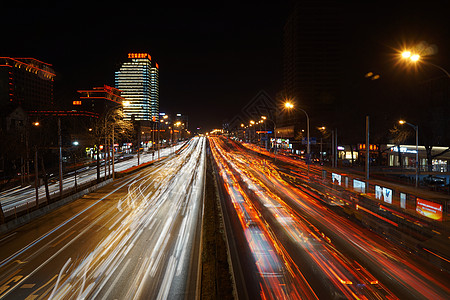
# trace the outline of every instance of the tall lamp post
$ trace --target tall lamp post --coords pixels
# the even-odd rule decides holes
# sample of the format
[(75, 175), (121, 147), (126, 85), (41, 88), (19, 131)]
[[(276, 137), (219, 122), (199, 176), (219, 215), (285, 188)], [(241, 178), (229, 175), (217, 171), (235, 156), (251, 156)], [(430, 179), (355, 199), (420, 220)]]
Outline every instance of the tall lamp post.
[[(274, 127), (274, 131), (275, 147), (274, 154), (276, 154), (277, 150), (277, 144), (276, 127), (277, 127), (275, 122), (273, 120), (269, 119), (265, 116), (261, 116), (261, 119), (264, 121), (271, 121), (273, 123)], [(276, 155), (275, 158), (276, 160)]]
[[(307, 167), (307, 171), (309, 177), (309, 173), (310, 155), (310, 124), (309, 117), (306, 111), (300, 108), (296, 108), (301, 111), (306, 115), (307, 123), (307, 161), (306, 159)], [(291, 109), (295, 107), (294, 106), (292, 103), (286, 101), (285, 106), (287, 109)]]
[(418, 150), (418, 125), (414, 125), (403, 120), (400, 120), (399, 123), (400, 125), (406, 124), (410, 126), (415, 130), (416, 136), (416, 150), (415, 169), (415, 186), (417, 189), (418, 185), (418, 171), (419, 167)]

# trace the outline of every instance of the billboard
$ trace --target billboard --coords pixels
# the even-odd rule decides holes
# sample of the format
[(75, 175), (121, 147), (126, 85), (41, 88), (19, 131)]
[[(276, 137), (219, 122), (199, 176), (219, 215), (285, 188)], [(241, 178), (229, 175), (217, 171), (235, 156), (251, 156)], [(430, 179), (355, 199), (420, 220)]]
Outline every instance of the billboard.
[(354, 190), (361, 193), (365, 193), (365, 182), (354, 179), (353, 182), (353, 186)]
[(376, 185), (375, 188), (375, 198), (381, 200), (382, 200), (387, 203), (392, 204), (392, 190), (387, 188)]
[(404, 193), (400, 193), (400, 207), (404, 209), (406, 208), (406, 194)]
[(334, 183), (340, 185), (341, 185), (341, 176), (340, 174), (332, 173), (332, 183)]
[(442, 215), (443, 217), (442, 211), (443, 207), (442, 204), (437, 203), (429, 201), (420, 198), (416, 198), (416, 212), (424, 216), (435, 220), (442, 221)]

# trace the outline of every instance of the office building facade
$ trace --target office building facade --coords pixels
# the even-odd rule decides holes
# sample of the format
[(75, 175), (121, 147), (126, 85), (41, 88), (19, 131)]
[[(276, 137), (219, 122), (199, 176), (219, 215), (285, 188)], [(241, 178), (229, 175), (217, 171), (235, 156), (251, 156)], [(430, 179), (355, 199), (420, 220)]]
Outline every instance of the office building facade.
[(25, 111), (40, 110), (45, 110), (53, 107), (54, 103), (53, 89), (53, 85), (55, 74), (51, 65), (33, 58), (22, 58), (0, 57), (0, 106), (12, 104), (21, 106)]
[(127, 100), (124, 101), (129, 101), (128, 105), (124, 107), (124, 120), (145, 120), (149, 121), (153, 120), (157, 121), (159, 118), (159, 67), (156, 63), (152, 62), (151, 56), (147, 53), (129, 53), (128, 57), (131, 61), (123, 63), (119, 71), (115, 72), (115, 87), (123, 92), (121, 96)]
[(150, 98), (151, 116), (153, 121), (155, 121), (159, 120), (159, 65), (155, 62), (155, 66), (151, 68), (150, 79)]

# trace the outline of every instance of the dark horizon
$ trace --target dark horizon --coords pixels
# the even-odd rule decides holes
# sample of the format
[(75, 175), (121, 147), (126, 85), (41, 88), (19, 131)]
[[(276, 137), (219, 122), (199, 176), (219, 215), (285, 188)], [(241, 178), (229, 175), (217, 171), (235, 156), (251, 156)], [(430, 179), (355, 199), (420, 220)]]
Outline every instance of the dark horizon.
[[(232, 119), (259, 91), (264, 90), (274, 98), (283, 88), (283, 28), (294, 1), (285, 1), (278, 5), (258, 4), (240, 4), (234, 3), (211, 7), (196, 5), (175, 8), (159, 3), (148, 11), (134, 7), (120, 8), (97, 6), (84, 7), (65, 4), (48, 7), (7, 8), (2, 23), (4, 45), (0, 55), (14, 57), (28, 56), (52, 64), (57, 74), (55, 81), (55, 103), (70, 103), (77, 95), (76, 91), (106, 84), (114, 87), (114, 73), (126, 59), (129, 52), (148, 52), (160, 66), (160, 112), (183, 113), (189, 116), (191, 130), (198, 127), (208, 130), (221, 127), (224, 121)], [(394, 4), (384, 1), (376, 4), (365, 3), (355, 6), (348, 2), (342, 8), (343, 36), (342, 47), (347, 54), (343, 59), (351, 61), (344, 75), (350, 82), (368, 71), (383, 72), (382, 78), (393, 79), (392, 84), (397, 84), (403, 80), (416, 80), (415, 75), (408, 79), (404, 70), (396, 69), (392, 56), (403, 43), (418, 43), (423, 40), (438, 46), (438, 51), (431, 60), (447, 69), (448, 62), (448, 30), (443, 0), (424, 4), (402, 1)]]

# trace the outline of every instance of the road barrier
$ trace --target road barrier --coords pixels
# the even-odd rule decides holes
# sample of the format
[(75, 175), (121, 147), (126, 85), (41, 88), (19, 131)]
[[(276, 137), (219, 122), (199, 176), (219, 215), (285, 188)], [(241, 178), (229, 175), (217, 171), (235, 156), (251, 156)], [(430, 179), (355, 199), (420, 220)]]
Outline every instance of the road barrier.
[(46, 202), (41, 203), (38, 205), (36, 205), (36, 201), (30, 201), (25, 204), (20, 205), (13, 208), (5, 212), (5, 223), (0, 225), (0, 234), (3, 234), (13, 230), (23, 225), (64, 205), (82, 197), (84, 195), (92, 192), (112, 182), (112, 179), (108, 179), (102, 182), (88, 187), (82, 190), (80, 190), (64, 198), (50, 203)]

